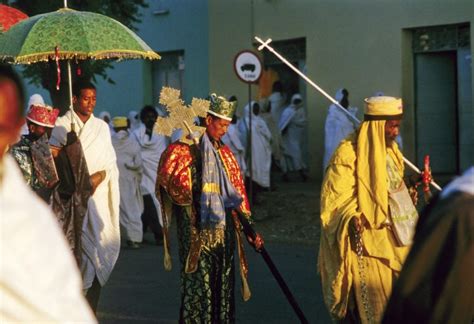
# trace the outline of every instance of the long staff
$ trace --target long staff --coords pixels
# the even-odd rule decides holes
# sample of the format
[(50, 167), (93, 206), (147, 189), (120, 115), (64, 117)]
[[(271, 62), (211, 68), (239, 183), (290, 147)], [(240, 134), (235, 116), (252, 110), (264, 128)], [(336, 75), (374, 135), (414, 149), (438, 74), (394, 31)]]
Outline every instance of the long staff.
[[(272, 274), (280, 287), (291, 306), (298, 317), (301, 323), (309, 323), (300, 307), (279, 271), (273, 262), (270, 256), (262, 243), (262, 247), (258, 251), (262, 256)], [(240, 210), (236, 210), (238, 218), (242, 226), (244, 233), (248, 236), (255, 240), (257, 235), (255, 231)]]
[[(358, 124), (362, 122), (351, 114), (334, 99), (315, 83), (299, 70), (288, 61), (285, 58), (269, 45), (272, 40), (270, 39), (263, 41), (260, 37), (255, 36), (255, 40), (261, 44), (258, 48), (259, 52), (264, 48), (268, 49), (271, 52), (276, 56), (291, 69), (304, 79), (308, 83), (330, 101), (335, 105), (342, 111), (350, 118)], [(403, 157), (404, 162), (413, 170), (419, 174), (422, 174), (418, 167), (417, 167), (407, 159)], [(442, 189), (437, 183), (432, 180), (431, 185), (438, 190), (441, 191)]]
[[(258, 251), (262, 256), (272, 274), (282, 290), (284, 294), (300, 321), (300, 322), (304, 324), (309, 323), (296, 300), (290, 290), (279, 271), (273, 262), (270, 256), (266, 250), (263, 243), (261, 247)], [(235, 209), (238, 219), (242, 226), (245, 235), (249, 236), (254, 242), (257, 235), (255, 231), (246, 218), (239, 209)], [(199, 150), (199, 142), (198, 138), (194, 136), (190, 127), (188, 123), (184, 120), (184, 124), (197, 148)]]

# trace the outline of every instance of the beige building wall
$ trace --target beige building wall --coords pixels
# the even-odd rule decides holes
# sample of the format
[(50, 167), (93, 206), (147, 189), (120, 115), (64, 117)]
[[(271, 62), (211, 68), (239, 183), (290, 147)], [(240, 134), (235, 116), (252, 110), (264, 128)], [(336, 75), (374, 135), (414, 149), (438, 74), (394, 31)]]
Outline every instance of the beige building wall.
[[(349, 88), (351, 105), (359, 107), (359, 113), (363, 111), (363, 99), (380, 90), (387, 95), (400, 96), (404, 99), (406, 116), (402, 132), (406, 157), (414, 158), (413, 65), (410, 33), (405, 29), (410, 28), (471, 22), (471, 49), (474, 42), (474, 17), (472, 0), (331, 0), (209, 0), (209, 82), (211, 90), (228, 95), (236, 94), (242, 107), (248, 96), (247, 86), (236, 78), (233, 69), (233, 58), (240, 50), (252, 48), (253, 35), (257, 35), (264, 39), (283, 40), (306, 37), (306, 72), (309, 77), (332, 96), (339, 87)], [(316, 178), (321, 178), (324, 135), (324, 121), (329, 101), (307, 85), (306, 101), (309, 120), (309, 156), (311, 175)]]

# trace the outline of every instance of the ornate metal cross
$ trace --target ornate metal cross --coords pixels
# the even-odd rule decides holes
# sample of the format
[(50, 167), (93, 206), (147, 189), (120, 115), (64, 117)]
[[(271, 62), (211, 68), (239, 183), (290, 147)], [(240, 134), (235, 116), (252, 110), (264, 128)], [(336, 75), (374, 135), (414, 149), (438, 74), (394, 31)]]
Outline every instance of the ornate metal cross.
[(195, 137), (196, 138), (200, 137), (195, 135), (197, 131), (200, 135), (204, 132), (205, 128), (194, 124), (196, 117), (206, 117), (211, 102), (203, 99), (193, 98), (190, 106), (186, 106), (184, 102), (180, 97), (180, 90), (168, 87), (163, 87), (160, 93), (159, 103), (165, 107), (169, 114), (169, 117), (158, 117), (154, 127), (154, 132), (167, 136), (171, 136), (174, 130), (183, 129), (181, 140), (189, 144), (196, 143)]

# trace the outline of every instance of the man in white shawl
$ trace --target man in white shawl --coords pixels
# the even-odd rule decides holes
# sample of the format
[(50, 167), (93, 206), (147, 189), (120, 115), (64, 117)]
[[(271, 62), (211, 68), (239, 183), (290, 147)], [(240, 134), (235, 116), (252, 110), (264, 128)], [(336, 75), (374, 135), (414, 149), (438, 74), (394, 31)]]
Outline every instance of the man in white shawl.
[(272, 103), (269, 101), (264, 103), (265, 104), (261, 107), (265, 107), (259, 115), (266, 123), (271, 133), (272, 137), (271, 145), (272, 147), (272, 157), (277, 166), (280, 166), (280, 161), (282, 157), (282, 146), (280, 130), (279, 130), (278, 125), (274, 120), (271, 114), (273, 109), (272, 107)]
[[(251, 147), (252, 161), (251, 165), (252, 169), (252, 179), (258, 186), (269, 189), (270, 185), (271, 153), (271, 133), (263, 119), (259, 115), (260, 105), (253, 101), (251, 103), (246, 105), (244, 109), (244, 117), (240, 120), (239, 129), (242, 136), (243, 143), (246, 143), (246, 147)], [(250, 116), (249, 118), (250, 107), (252, 107), (252, 142), (250, 146), (249, 140)], [(253, 201), (255, 201), (256, 195), (260, 188), (257, 187), (253, 192)], [(247, 165), (247, 176), (250, 176), (250, 162)], [(248, 153), (249, 149), (246, 150)]]
[(112, 136), (112, 143), (116, 153), (117, 159), (117, 164), (120, 175), (119, 181), (120, 191), (120, 223), (126, 238), (128, 246), (132, 248), (139, 248), (143, 238), (143, 231), (141, 217), (143, 210), (143, 199), (140, 186), (143, 170), (143, 165), (141, 155), (140, 148), (136, 141), (131, 138), (128, 131), (128, 119), (125, 117), (114, 117), (112, 121), (115, 132)]
[(272, 89), (272, 93), (268, 98), (269, 103), (270, 101), (271, 107), (271, 113), (274, 120), (275, 124), (278, 124), (282, 113), (285, 106), (286, 98), (285, 94), (283, 92), (283, 87), (281, 82), (276, 80), (273, 84)]
[(18, 77), (10, 67), (0, 66), (0, 137), (0, 285), (0, 323), (64, 323), (68, 322), (83, 323), (93, 323), (97, 322), (82, 294), (80, 275), (68, 245), (51, 210), (27, 186), (13, 158), (5, 153), (9, 145), (14, 144), (24, 120), (21, 112), (23, 104), (23, 91)]
[[(354, 121), (347, 114), (334, 104), (333, 104), (328, 108), (328, 112), (325, 123), (325, 147), (323, 161), (323, 173), (327, 166), (334, 152), (342, 140), (355, 131), (357, 126)], [(350, 107), (348, 98), (350, 93), (346, 89), (342, 88), (335, 93), (335, 98), (351, 115), (355, 116), (357, 109), (356, 107)]]
[(51, 145), (62, 147), (67, 143), (67, 133), (71, 131), (71, 123), (75, 124), (74, 129), (81, 143), (89, 174), (90, 174), (93, 193), (88, 202), (86, 214), (84, 218), (82, 237), (82, 252), (81, 269), (83, 280), (83, 287), (86, 292), (86, 296), (93, 310), (96, 311), (100, 293), (100, 288), (107, 282), (119, 255), (120, 245), (119, 205), (120, 199), (118, 179), (119, 175), (116, 162), (116, 156), (111, 141), (109, 126), (102, 120), (95, 117), (93, 113), (96, 103), (96, 90), (93, 84), (86, 82), (77, 82), (74, 88), (73, 97), (74, 111), (69, 111), (63, 116), (57, 119), (56, 126), (53, 130), (50, 141)]
[(138, 113), (135, 110), (131, 110), (128, 115), (129, 125), (129, 131), (132, 132), (139, 128), (141, 124), (141, 122), (139, 118), (140, 117)]
[(296, 93), (292, 97), (290, 104), (282, 113), (278, 126), (282, 135), (283, 155), (281, 162), (281, 168), (283, 172), (283, 180), (288, 182), (288, 171), (299, 171), (303, 181), (307, 181), (306, 169), (306, 165), (303, 159), (302, 151), (302, 147), (304, 132), (307, 121), (306, 115), (303, 106), (301, 94)]
[(143, 231), (145, 232), (148, 226), (152, 231), (157, 245), (161, 245), (163, 241), (162, 226), (162, 219), (161, 208), (155, 193), (155, 188), (158, 166), (161, 155), (168, 145), (168, 141), (166, 137), (162, 135), (153, 133), (153, 128), (157, 118), (158, 114), (155, 107), (148, 105), (143, 108), (140, 113), (140, 118), (142, 122), (139, 128), (133, 132), (133, 138), (139, 144), (141, 151), (141, 155), (143, 162), (143, 175), (141, 183), (141, 187), (144, 205), (144, 210), (142, 215)]
[(111, 114), (107, 111), (103, 111), (99, 114), (99, 118), (103, 120), (108, 124), (111, 134), (115, 133), (114, 132), (113, 126), (112, 123), (112, 119)]
[(234, 115), (225, 135), (222, 138), (222, 142), (228, 146), (234, 154), (235, 157), (240, 167), (243, 178), (245, 178), (247, 167), (245, 160), (245, 145), (241, 142), (241, 138), (239, 130), (237, 126), (237, 117)]

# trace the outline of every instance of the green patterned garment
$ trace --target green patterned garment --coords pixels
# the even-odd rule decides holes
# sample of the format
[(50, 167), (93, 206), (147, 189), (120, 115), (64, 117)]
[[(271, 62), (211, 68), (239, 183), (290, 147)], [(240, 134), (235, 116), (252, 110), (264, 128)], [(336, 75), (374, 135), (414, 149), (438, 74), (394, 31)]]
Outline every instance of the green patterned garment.
[(37, 177), (35, 172), (31, 153), (31, 149), (32, 141), (24, 134), (19, 142), (12, 146), (10, 150), (10, 153), (14, 158), (18, 164), (22, 172), (24, 178), (27, 184), (35, 191), (39, 190), (42, 187)]
[[(230, 211), (226, 210), (226, 224), (223, 234), (223, 242), (209, 241), (203, 244), (198, 263), (198, 269), (193, 273), (185, 273), (185, 266), (190, 247), (191, 225), (190, 208), (174, 205), (173, 215), (176, 215), (179, 252), (181, 267), (181, 294), (180, 323), (235, 323), (235, 298), (234, 294), (235, 278), (234, 253), (235, 247), (235, 229)], [(193, 201), (200, 201), (200, 191), (196, 189), (201, 187), (201, 163), (191, 166), (191, 175), (193, 182)], [(195, 204), (196, 214), (199, 215), (199, 204)]]
[(235, 236), (233, 222), (228, 212), (227, 214), (227, 224), (224, 234), (224, 244), (218, 244), (212, 247), (203, 247), (199, 260), (198, 269), (193, 273), (185, 273), (184, 268), (189, 251), (190, 241), (190, 217), (188, 216), (185, 208), (179, 206), (175, 206), (178, 210), (175, 214), (177, 217), (177, 223), (179, 243), (179, 252), (181, 267), (181, 296), (180, 323), (235, 323), (235, 299), (234, 295), (235, 277), (234, 257), (235, 241)]

